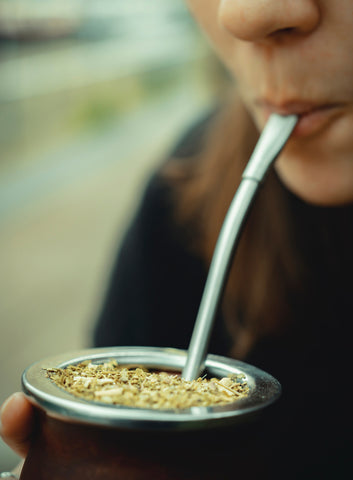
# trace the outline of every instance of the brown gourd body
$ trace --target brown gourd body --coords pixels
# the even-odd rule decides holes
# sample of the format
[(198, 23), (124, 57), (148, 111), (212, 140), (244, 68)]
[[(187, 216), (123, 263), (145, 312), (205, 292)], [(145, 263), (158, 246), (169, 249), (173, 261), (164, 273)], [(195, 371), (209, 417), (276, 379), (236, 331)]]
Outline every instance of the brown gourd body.
[(24, 465), (20, 480), (144, 480), (148, 479), (161, 480), (200, 480), (233, 479), (241, 473), (248, 478), (257, 478), (264, 469), (264, 462), (257, 457), (256, 465), (249, 458), (250, 447), (244, 439), (243, 428), (250, 429), (250, 425), (238, 425), (230, 429), (222, 428), (199, 431), (146, 431), (117, 429), (63, 421), (48, 416), (41, 410), (38, 414), (38, 427), (34, 437), (31, 449)]

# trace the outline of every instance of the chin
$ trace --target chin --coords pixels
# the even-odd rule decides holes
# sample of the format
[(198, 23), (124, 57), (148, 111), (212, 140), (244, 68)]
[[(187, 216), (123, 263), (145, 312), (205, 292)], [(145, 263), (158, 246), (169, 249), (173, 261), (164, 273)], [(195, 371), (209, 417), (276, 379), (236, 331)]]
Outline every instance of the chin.
[(322, 171), (317, 175), (309, 174), (303, 169), (287, 169), (277, 162), (276, 167), (277, 173), (281, 181), (288, 190), (305, 202), (314, 205), (331, 207), (353, 204), (353, 177), (349, 175), (331, 175)]
[(299, 137), (294, 135), (285, 147), (275, 164), (275, 168), (279, 177), (284, 185), (299, 198), (308, 203), (321, 206), (341, 206), (353, 204), (353, 138), (352, 134), (353, 124), (353, 114), (351, 115), (343, 115), (315, 134)]

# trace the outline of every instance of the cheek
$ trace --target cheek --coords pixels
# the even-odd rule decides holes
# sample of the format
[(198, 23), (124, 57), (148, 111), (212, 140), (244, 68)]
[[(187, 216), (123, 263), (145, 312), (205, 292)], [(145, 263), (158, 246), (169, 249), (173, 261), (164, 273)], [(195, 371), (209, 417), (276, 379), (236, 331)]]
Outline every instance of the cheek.
[(220, 0), (187, 0), (186, 3), (190, 11), (194, 17), (197, 23), (202, 27), (206, 34), (211, 34), (218, 26), (218, 11)]
[(189, 0), (187, 3), (192, 14), (210, 42), (216, 52), (228, 68), (232, 70), (234, 58), (234, 48), (237, 42), (220, 24), (218, 16), (220, 0)]
[(254, 81), (254, 76), (250, 74), (256, 67), (252, 47), (249, 43), (239, 40), (229, 33), (219, 22), (219, 7), (222, 0), (189, 0), (187, 3), (192, 14), (199, 25), (209, 40), (211, 45), (218, 56), (235, 79), (239, 82), (240, 92), (245, 91), (247, 84), (251, 86)]

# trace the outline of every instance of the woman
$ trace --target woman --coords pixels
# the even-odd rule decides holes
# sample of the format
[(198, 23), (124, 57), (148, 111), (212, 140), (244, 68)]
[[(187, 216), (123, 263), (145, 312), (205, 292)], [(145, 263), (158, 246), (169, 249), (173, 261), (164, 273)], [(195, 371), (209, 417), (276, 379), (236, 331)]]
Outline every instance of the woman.
[[(292, 136), (267, 179), (250, 216), (231, 271), (222, 306), (212, 337), (210, 351), (242, 359), (272, 373), (283, 385), (283, 396), (270, 413), (253, 428), (243, 444), (249, 447), (244, 459), (261, 459), (261, 465), (252, 478), (346, 478), (350, 466), (348, 420), (344, 387), (348, 375), (349, 321), (352, 317), (352, 272), (353, 132), (353, 6), (350, 0), (188, 0), (191, 10), (236, 81), (236, 93), (225, 100), (225, 104), (195, 127), (180, 144), (170, 161), (150, 182), (138, 213), (127, 235), (116, 264), (105, 304), (95, 332), (96, 346), (130, 344), (187, 347), (209, 264), (221, 223), (258, 135), (272, 112), (299, 115), (299, 121)], [(2, 413), (2, 436), (22, 456), (28, 449), (32, 427), (31, 407), (19, 393), (7, 402)]]

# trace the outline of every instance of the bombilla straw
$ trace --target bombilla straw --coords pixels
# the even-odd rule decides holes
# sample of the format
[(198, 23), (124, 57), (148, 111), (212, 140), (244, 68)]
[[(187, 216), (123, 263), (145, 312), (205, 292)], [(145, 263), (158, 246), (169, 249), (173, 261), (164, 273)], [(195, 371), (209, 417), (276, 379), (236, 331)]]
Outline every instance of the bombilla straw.
[(259, 186), (268, 170), (283, 148), (294, 128), (298, 119), (296, 115), (283, 116), (276, 114), (272, 114), (262, 132), (253, 152), (243, 173), (242, 179), (228, 210), (217, 241), (200, 305), (189, 346), (186, 362), (181, 376), (188, 381), (193, 380), (199, 376), (203, 370), (212, 328), (228, 274), (246, 216), (258, 190)]

